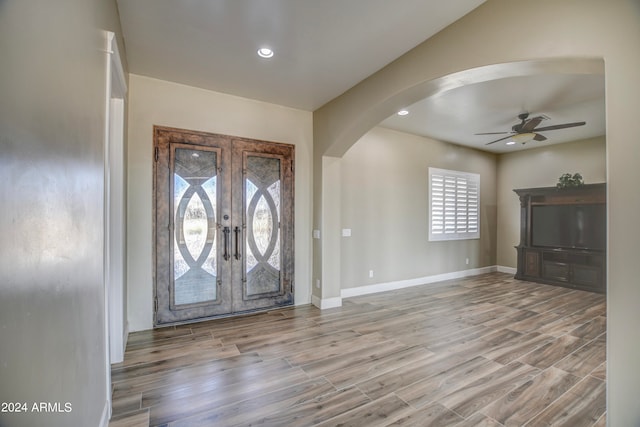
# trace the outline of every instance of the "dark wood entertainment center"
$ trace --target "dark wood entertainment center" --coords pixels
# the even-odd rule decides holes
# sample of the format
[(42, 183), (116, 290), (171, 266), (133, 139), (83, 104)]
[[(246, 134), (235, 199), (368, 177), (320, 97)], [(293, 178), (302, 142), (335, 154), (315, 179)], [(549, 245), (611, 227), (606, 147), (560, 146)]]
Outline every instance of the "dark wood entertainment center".
[[(606, 293), (606, 221), (605, 217), (606, 205), (606, 183), (589, 184), (578, 187), (563, 189), (552, 187), (521, 189), (514, 189), (520, 199), (520, 244), (515, 247), (517, 251), (517, 266), (516, 279), (532, 281), (601, 293)], [(583, 209), (588, 213), (590, 209), (599, 213), (591, 215), (585, 225), (582, 212), (574, 218), (569, 214), (563, 215), (563, 224), (553, 224), (553, 231), (544, 233), (539, 223), (534, 226), (534, 217), (539, 214), (542, 219), (542, 209), (572, 212)], [(592, 233), (596, 236), (575, 238), (581, 242), (575, 245), (571, 239), (557, 237), (562, 243), (555, 246), (553, 232), (566, 228), (573, 228), (581, 230), (582, 234)], [(546, 221), (552, 221), (550, 214), (546, 214)], [(543, 236), (536, 236), (536, 230)]]

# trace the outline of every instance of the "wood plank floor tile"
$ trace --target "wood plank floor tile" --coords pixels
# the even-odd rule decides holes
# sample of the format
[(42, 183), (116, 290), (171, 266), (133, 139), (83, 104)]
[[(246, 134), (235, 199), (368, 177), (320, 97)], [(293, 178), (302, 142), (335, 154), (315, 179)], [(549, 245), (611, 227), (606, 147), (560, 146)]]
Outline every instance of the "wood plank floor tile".
[(591, 341), (555, 364), (554, 366), (567, 372), (577, 376), (584, 377), (600, 366), (605, 361), (606, 355), (606, 345), (605, 334)]
[[(206, 394), (214, 393), (220, 390), (225, 390), (225, 399), (231, 395), (238, 393), (250, 393), (258, 389), (263, 390), (269, 386), (270, 382), (276, 382), (280, 378), (288, 384), (292, 381), (305, 381), (309, 378), (303, 371), (297, 368), (293, 368), (283, 360), (277, 359), (249, 365), (241, 366), (218, 372), (214, 374), (182, 379), (178, 384), (161, 384), (144, 392), (142, 396), (142, 407), (160, 406), (166, 402)], [(221, 400), (219, 395), (215, 394), (208, 399), (211, 403)]]
[(532, 380), (540, 373), (539, 369), (517, 362), (513, 362), (478, 379), (457, 389), (440, 399), (439, 402), (464, 417), (469, 417), (491, 403), (501, 398), (514, 389), (527, 382)]
[(464, 341), (444, 347), (441, 351), (457, 354), (461, 356), (468, 354), (470, 358), (474, 355), (490, 352), (511, 342), (516, 342), (523, 334), (507, 329), (497, 329), (490, 333), (469, 341)]
[(178, 386), (179, 384), (188, 383), (198, 379), (205, 379), (230, 369), (249, 365), (262, 362), (262, 358), (257, 353), (248, 353), (221, 359), (215, 359), (210, 361), (185, 368), (177, 368), (169, 370), (165, 372), (139, 377), (135, 377), (114, 384), (113, 391), (114, 398), (124, 394), (133, 394), (148, 391), (159, 388), (169, 388)]
[(338, 388), (343, 388), (357, 383), (369, 381), (373, 378), (378, 377), (409, 365), (418, 365), (423, 361), (433, 356), (433, 353), (420, 346), (416, 346), (405, 349), (382, 356), (378, 359), (371, 360), (361, 363), (356, 366), (350, 366), (325, 374), (325, 377)]
[(483, 323), (483, 325), (495, 328), (509, 328), (513, 324), (527, 319), (539, 315), (535, 311), (527, 310), (517, 310), (506, 315)]
[(523, 426), (529, 419), (538, 414), (578, 382), (580, 379), (559, 369), (550, 367), (532, 380), (522, 385), (515, 390), (480, 411), (486, 415), (507, 426)]
[(493, 333), (495, 330), (482, 325), (470, 327), (437, 339), (434, 338), (423, 343), (430, 351), (437, 352), (449, 351), (453, 348), (466, 345), (470, 342)]
[(151, 345), (162, 342), (164, 340), (172, 339), (178, 337), (188, 335), (192, 335), (192, 332), (190, 328), (177, 329), (174, 327), (167, 327), (165, 328), (141, 331), (130, 334), (127, 341), (127, 351), (129, 348), (134, 349), (140, 346)]
[(593, 427), (607, 427), (607, 422), (606, 411), (598, 420), (594, 425), (593, 423)]
[(317, 398), (292, 407), (286, 411), (279, 412), (258, 420), (254, 423), (264, 427), (301, 426), (308, 426), (315, 425), (332, 418), (339, 416), (364, 405), (372, 401), (355, 387), (353, 387), (324, 395)]
[(586, 323), (572, 331), (570, 335), (585, 339), (594, 339), (606, 332), (606, 318), (602, 316), (599, 316), (594, 319)]
[(541, 369), (546, 369), (570, 354), (574, 351), (588, 343), (588, 341), (574, 336), (566, 335), (547, 343), (522, 357), (518, 360)]
[(601, 380), (606, 381), (606, 362), (603, 362), (596, 368), (590, 373), (590, 375)]
[(477, 413), (465, 420), (455, 425), (455, 427), (501, 427), (503, 425), (481, 413)]
[(353, 350), (363, 349), (373, 345), (379, 345), (388, 340), (387, 338), (378, 333), (356, 336), (346, 340), (334, 340), (329, 344), (309, 349), (286, 357), (286, 360), (294, 366), (307, 364), (328, 358), (341, 355)]
[[(207, 332), (211, 333), (213, 337), (219, 339), (228, 344), (247, 344), (264, 337), (278, 336), (284, 331), (291, 332), (308, 329), (311, 325), (315, 326), (315, 321), (307, 319), (290, 319), (282, 316), (271, 320), (267, 322), (262, 322), (258, 324), (252, 323), (231, 328), (217, 328), (213, 327), (207, 328)], [(259, 334), (255, 333), (259, 330)]]
[(482, 355), (505, 365), (534, 350), (552, 341), (555, 338), (535, 332), (521, 334), (523, 335), (495, 346), (493, 349), (487, 352)]
[(329, 374), (333, 372), (344, 370), (348, 370), (352, 373), (352, 368), (355, 369), (368, 363), (375, 363), (388, 356), (409, 348), (406, 344), (393, 340), (388, 340), (381, 342), (374, 342), (367, 346), (358, 348), (335, 356), (325, 358), (305, 364), (300, 367), (312, 378), (318, 376)]
[(253, 314), (205, 321), (130, 334), (124, 363), (112, 365), (112, 402), (115, 427), (183, 425), (190, 427), (266, 425), (275, 426), (427, 426), (490, 427), (518, 425), (583, 425), (604, 427), (607, 418), (603, 400), (606, 377), (606, 296), (518, 280), (505, 273), (490, 273), (392, 291), (344, 299), (342, 306), (321, 311), (312, 306), (286, 307)]
[(326, 380), (319, 378), (300, 383), (246, 400), (211, 410), (206, 410), (200, 413), (168, 423), (169, 426), (230, 426), (247, 424), (255, 420), (259, 420), (272, 414), (287, 410), (293, 406), (312, 400), (335, 390)]
[(592, 377), (587, 377), (545, 409), (538, 415), (530, 421), (531, 425), (568, 426), (577, 427), (590, 426), (594, 425), (606, 411), (606, 387), (604, 382)]
[[(277, 346), (264, 346), (259, 349), (259, 354), (263, 357), (285, 357), (311, 351), (313, 349), (330, 347), (339, 342), (347, 342), (363, 335), (351, 330), (342, 330), (331, 333), (325, 333), (321, 335), (304, 338), (289, 342), (283, 343)], [(302, 363), (308, 363), (308, 361), (299, 360)]]
[(553, 313), (543, 313), (518, 322), (516, 322), (510, 325), (509, 328), (515, 331), (524, 333), (529, 332), (537, 332), (543, 327), (549, 324), (561, 320), (567, 316), (563, 314)]
[[(431, 354), (425, 358), (410, 364), (404, 365), (398, 368), (372, 378), (363, 382), (357, 383), (357, 386), (366, 394), (373, 399), (375, 399), (396, 391), (417, 382), (439, 374), (447, 369), (458, 364), (454, 362), (455, 358), (445, 353), (437, 355)], [(464, 360), (457, 359), (459, 364)]]
[(563, 293), (555, 297), (547, 299), (543, 299), (537, 304), (533, 304), (526, 309), (533, 311), (539, 313), (546, 313), (565, 306), (567, 303), (571, 303), (579, 298), (579, 291), (572, 290)]
[(438, 403), (432, 403), (391, 424), (386, 424), (390, 427), (423, 427), (427, 426), (432, 427), (449, 427), (456, 424), (464, 420), (460, 416)]
[(569, 333), (577, 328), (582, 326), (590, 321), (594, 318), (577, 312), (573, 314), (561, 317), (558, 319), (540, 327), (537, 331), (538, 332), (556, 337), (560, 337)]
[(113, 416), (109, 423), (109, 427), (149, 427), (149, 409), (142, 409), (137, 411), (125, 414), (118, 416)]
[(142, 409), (142, 393), (137, 393), (135, 394), (126, 395), (119, 397), (121, 398), (112, 399), (112, 417), (116, 417), (120, 415), (137, 411)]
[(423, 408), (426, 404), (437, 401), (450, 394), (472, 383), (476, 380), (500, 369), (502, 365), (479, 356), (451, 367), (443, 372), (425, 378), (411, 384), (396, 391), (397, 396), (416, 408)]
[(266, 394), (283, 390), (283, 384), (295, 385), (308, 381), (308, 377), (298, 368), (294, 368), (275, 377), (268, 377), (246, 381), (234, 382), (214, 381), (176, 390), (160, 395), (156, 393), (143, 397), (142, 405), (150, 407), (151, 425), (161, 425), (168, 422), (188, 418), (192, 415), (202, 413), (257, 398)]
[(292, 330), (286, 329), (276, 333), (269, 334), (255, 333), (251, 338), (240, 340), (225, 338), (223, 339), (225, 343), (234, 343), (242, 353), (261, 350), (262, 353), (267, 353), (269, 349), (276, 349), (285, 344), (305, 341), (310, 339), (317, 338), (332, 333), (322, 328), (311, 328), (307, 327), (299, 329), (295, 328)]
[(210, 339), (202, 341), (195, 341), (188, 344), (184, 343), (173, 346), (164, 346), (156, 350), (145, 349), (141, 350), (137, 350), (126, 356), (122, 367), (130, 367), (139, 364), (157, 361), (164, 361), (194, 353), (204, 353), (209, 354), (211, 358), (223, 358), (235, 355), (239, 355), (240, 353), (237, 347), (233, 345), (223, 345), (217, 340)]
[(588, 310), (593, 307), (597, 307), (605, 298), (603, 295), (582, 291), (575, 291), (579, 293), (578, 294), (576, 299), (566, 303), (566, 304), (553, 310), (555, 313), (567, 315)]
[(339, 426), (344, 427), (376, 427), (389, 425), (391, 423), (410, 414), (413, 410), (409, 405), (394, 395), (390, 394), (337, 417), (331, 419), (317, 425), (319, 427)]

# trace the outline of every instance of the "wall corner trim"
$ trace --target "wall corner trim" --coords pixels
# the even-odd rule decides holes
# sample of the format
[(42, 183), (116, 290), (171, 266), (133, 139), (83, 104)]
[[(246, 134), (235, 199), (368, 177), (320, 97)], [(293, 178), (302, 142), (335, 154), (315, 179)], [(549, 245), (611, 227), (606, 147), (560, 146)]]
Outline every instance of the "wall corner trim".
[(331, 308), (342, 307), (342, 297), (338, 297), (328, 298), (322, 299), (312, 294), (312, 304), (322, 310)]
[(498, 265), (465, 270), (422, 277), (411, 279), (369, 285), (352, 288), (341, 289), (341, 297), (346, 298), (363, 295), (400, 289), (416, 286), (424, 285), (437, 282), (461, 278), (500, 271)]

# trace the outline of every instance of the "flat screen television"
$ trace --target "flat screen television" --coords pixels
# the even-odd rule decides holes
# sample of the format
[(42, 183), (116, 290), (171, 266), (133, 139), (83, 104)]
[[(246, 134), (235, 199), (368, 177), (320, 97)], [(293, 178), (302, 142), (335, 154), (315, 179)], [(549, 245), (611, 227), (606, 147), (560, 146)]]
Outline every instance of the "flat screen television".
[(531, 222), (531, 237), (533, 246), (574, 249), (606, 250), (606, 204), (586, 204), (584, 205), (532, 205)]

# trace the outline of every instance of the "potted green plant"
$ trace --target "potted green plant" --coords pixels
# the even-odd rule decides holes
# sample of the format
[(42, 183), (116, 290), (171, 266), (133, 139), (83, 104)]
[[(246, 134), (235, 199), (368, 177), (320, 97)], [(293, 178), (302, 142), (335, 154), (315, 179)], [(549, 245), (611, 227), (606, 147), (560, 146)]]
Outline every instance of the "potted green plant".
[(557, 188), (560, 189), (580, 187), (580, 186), (584, 185), (583, 178), (580, 173), (570, 174), (571, 173), (566, 173), (560, 176), (557, 184)]

